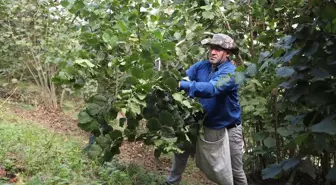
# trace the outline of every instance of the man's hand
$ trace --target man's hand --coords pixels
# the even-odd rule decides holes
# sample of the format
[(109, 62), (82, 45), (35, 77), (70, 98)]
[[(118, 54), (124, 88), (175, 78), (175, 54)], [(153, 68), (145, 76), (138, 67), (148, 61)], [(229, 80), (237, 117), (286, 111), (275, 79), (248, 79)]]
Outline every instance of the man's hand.
[[(190, 81), (189, 77), (185, 76), (187, 77), (182, 78), (183, 81)], [(181, 86), (181, 81), (179, 81), (178, 84), (178, 88), (182, 87)]]

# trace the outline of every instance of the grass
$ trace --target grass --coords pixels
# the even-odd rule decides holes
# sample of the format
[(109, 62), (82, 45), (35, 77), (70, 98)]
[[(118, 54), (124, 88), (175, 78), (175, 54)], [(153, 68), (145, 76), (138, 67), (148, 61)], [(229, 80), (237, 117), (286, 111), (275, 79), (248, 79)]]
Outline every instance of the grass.
[[(7, 107), (15, 106), (24, 109), (31, 110), (37, 108), (24, 101), (20, 103), (9, 99), (0, 109), (0, 172), (4, 167), (7, 172), (16, 176), (18, 180), (16, 184), (40, 185), (41, 184), (82, 184), (131, 185), (157, 185), (161, 184), (165, 181), (166, 177), (159, 174), (160, 173), (145, 170), (143, 167), (132, 164), (128, 166), (120, 165), (117, 160), (103, 165), (97, 164), (93, 161), (89, 160), (83, 152), (84, 145), (88, 139), (69, 136), (61, 134), (57, 134), (37, 124), (20, 118), (5, 111)], [(63, 105), (63, 109), (67, 115), (77, 119), (78, 109), (83, 106), (83, 101), (74, 101), (66, 99)], [(22, 83), (18, 85), (18, 90), (25, 92), (29, 89), (29, 92), (36, 91), (35, 85)], [(8, 184), (9, 179), (0, 175), (0, 184)], [(193, 167), (188, 166), (186, 171), (192, 171)], [(4, 98), (0, 98), (0, 105), (4, 102)], [(172, 158), (172, 154), (163, 156)], [(190, 183), (183, 182), (182, 185), (186, 185)]]
[[(18, 180), (16, 184), (38, 185), (41, 184), (62, 184), (83, 185), (87, 184), (130, 185), (135, 184), (140, 185), (161, 184), (166, 178), (154, 173), (146, 171), (141, 167), (134, 165), (124, 166), (115, 161), (102, 165), (96, 164), (94, 161), (88, 160), (82, 150), (84, 142), (78, 139), (63, 135), (54, 133), (33, 123), (31, 123), (0, 111), (0, 166), (8, 172), (15, 174)], [(8, 183), (8, 179), (0, 177), (0, 184)]]

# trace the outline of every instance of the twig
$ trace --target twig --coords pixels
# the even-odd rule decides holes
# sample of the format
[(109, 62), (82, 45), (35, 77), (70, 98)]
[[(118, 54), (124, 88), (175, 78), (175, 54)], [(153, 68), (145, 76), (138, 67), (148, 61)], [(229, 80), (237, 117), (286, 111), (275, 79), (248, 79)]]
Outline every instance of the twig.
[(251, 0), (248, 0), (248, 4), (249, 8), (248, 17), (249, 25), (251, 30), (250, 30), (251, 46), (250, 44), (251, 49), (250, 47), (251, 56), (255, 55), (254, 54), (254, 46), (253, 39), (254, 41), (253, 32), (253, 21), (252, 17), (251, 13), (252, 15), (252, 10), (251, 10), (252, 8), (250, 4), (251, 4)]
[(185, 42), (187, 40), (185, 39), (182, 40), (175, 45), (178, 46)]
[(205, 35), (214, 35), (214, 33), (208, 32), (204, 32)]
[[(180, 41), (175, 45), (178, 46), (185, 42), (187, 40), (185, 39), (184, 39)], [(214, 35), (214, 33), (208, 32), (204, 32), (204, 35)]]
[[(237, 57), (235, 61), (233, 61), (234, 65), (239, 66), (243, 64), (244, 63), (240, 53), (239, 54), (238, 52)], [(232, 30), (230, 25), (225, 14), (223, 13), (225, 12), (219, 11), (225, 22), (225, 26), (228, 28), (226, 29), (231, 31)]]
[(1, 108), (9, 99), (9, 97), (10, 99), (12, 95), (16, 92), (17, 88), (17, 86), (13, 91), (6, 99), (0, 106)]

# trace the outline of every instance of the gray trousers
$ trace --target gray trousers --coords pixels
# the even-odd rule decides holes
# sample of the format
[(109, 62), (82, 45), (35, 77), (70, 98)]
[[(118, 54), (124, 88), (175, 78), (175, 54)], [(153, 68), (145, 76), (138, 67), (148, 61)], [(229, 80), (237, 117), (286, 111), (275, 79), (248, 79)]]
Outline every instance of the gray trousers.
[[(234, 185), (247, 185), (247, 181), (245, 173), (243, 169), (243, 163), (242, 159), (243, 155), (243, 141), (242, 126), (240, 125), (230, 129), (228, 129), (229, 137), (230, 148), (231, 162), (234, 181)], [(186, 167), (189, 156), (193, 154), (193, 150), (188, 150), (181, 154), (174, 154), (173, 164), (168, 177), (167, 182), (169, 184), (173, 184), (178, 185), (182, 178), (182, 174)], [(216, 141), (222, 138), (224, 129), (216, 130), (204, 128), (204, 139), (208, 141)]]

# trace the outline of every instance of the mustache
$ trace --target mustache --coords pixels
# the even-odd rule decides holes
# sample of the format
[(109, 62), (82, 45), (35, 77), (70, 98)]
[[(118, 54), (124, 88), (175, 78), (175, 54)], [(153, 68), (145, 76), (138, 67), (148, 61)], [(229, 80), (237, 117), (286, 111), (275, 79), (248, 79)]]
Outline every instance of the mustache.
[(217, 57), (217, 55), (210, 55), (209, 58), (212, 59), (216, 59)]

